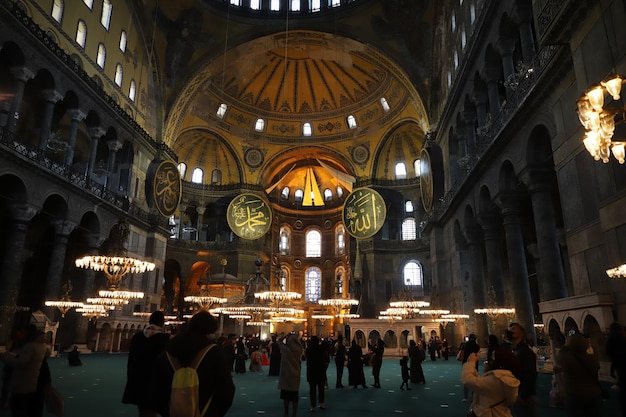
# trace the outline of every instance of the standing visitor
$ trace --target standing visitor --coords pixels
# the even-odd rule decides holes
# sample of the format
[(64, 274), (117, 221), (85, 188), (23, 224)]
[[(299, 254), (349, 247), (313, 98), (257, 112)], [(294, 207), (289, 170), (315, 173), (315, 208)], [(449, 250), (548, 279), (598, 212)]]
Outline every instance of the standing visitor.
[(442, 345), (442, 353), (444, 360), (446, 360), (447, 362), (449, 355), (449, 343), (447, 339), (447, 338), (444, 337), (442, 340), (441, 347)]
[(174, 369), (168, 355), (176, 360), (183, 367), (188, 367), (208, 348), (198, 365), (196, 369), (199, 381), (199, 409), (203, 410), (207, 406), (206, 417), (221, 417), (225, 415), (231, 406), (234, 398), (235, 388), (229, 367), (225, 360), (221, 350), (210, 337), (218, 328), (217, 320), (209, 312), (202, 310), (194, 315), (189, 321), (184, 331), (171, 339), (166, 348), (167, 355), (163, 354), (158, 358), (155, 368), (152, 396), (157, 404), (157, 409), (162, 417), (169, 417), (171, 387), (174, 374)]
[(569, 417), (584, 417), (593, 416), (598, 417), (602, 416), (602, 410), (603, 406), (601, 388), (598, 379), (599, 362), (595, 356), (587, 353), (587, 341), (583, 335), (576, 333), (567, 338), (566, 343), (557, 356), (556, 362), (563, 374), (563, 385), (565, 397), (565, 408)]
[(155, 364), (160, 355), (164, 352), (167, 344), (171, 336), (164, 331), (164, 314), (160, 311), (155, 311), (150, 316), (148, 326), (142, 331), (138, 332), (132, 337), (129, 352), (127, 366), (127, 380), (122, 400), (123, 404), (133, 404), (138, 407), (138, 417), (157, 417), (156, 407), (153, 403), (150, 390), (150, 383)]
[(376, 343), (373, 347), (372, 370), (372, 374), (374, 378), (374, 383), (372, 386), (376, 388), (381, 388), (380, 381), (380, 371), (382, 366), (385, 344), (383, 340), (379, 338)]
[(365, 381), (363, 366), (363, 352), (361, 346), (357, 344), (356, 340), (353, 339), (350, 348), (348, 352), (348, 365), (349, 381), (349, 385), (356, 389), (359, 384), (364, 388), (368, 388)]
[(611, 376), (617, 380), (616, 387), (619, 391), (618, 395), (621, 408), (622, 417), (626, 417), (626, 339), (624, 327), (620, 324), (615, 322), (610, 325), (606, 345), (606, 352), (611, 362), (611, 369), (610, 367)]
[(517, 400), (520, 381), (513, 375), (520, 370), (521, 365), (517, 357), (508, 349), (498, 348), (493, 355), (493, 368), (488, 367), (484, 375), (480, 376), (477, 370), (478, 354), (474, 353), (469, 354), (462, 371), (462, 381), (473, 393), (471, 409), (476, 417), (512, 417), (509, 406)]
[(326, 357), (327, 351), (320, 343), (320, 339), (316, 336), (312, 336), (309, 340), (305, 353), (307, 368), (306, 378), (309, 385), (309, 394), (311, 406), (310, 411), (314, 412), (317, 406), (318, 397), (319, 395), (319, 406), (322, 410), (326, 408), (325, 403), (326, 364), (328, 361)]
[(246, 364), (247, 356), (246, 347), (243, 341), (243, 337), (241, 335), (236, 343), (235, 350), (235, 373), (242, 374), (246, 372)]
[[(466, 363), (471, 354), (476, 354), (481, 350), (477, 342), (477, 338), (475, 334), (470, 334), (463, 346), (463, 353), (462, 364)], [(462, 401), (467, 403), (469, 394), (469, 390), (468, 386), (464, 384), (463, 389), (463, 397)], [(477, 371), (478, 365), (477, 360), (474, 365)]]
[(409, 367), (408, 363), (409, 359), (407, 356), (403, 356), (400, 360), (402, 383), (400, 387), (401, 390), (404, 390), (405, 385), (407, 390), (411, 390), (409, 383), (410, 374)]
[(283, 405), (284, 417), (288, 417), (289, 405), (292, 404), (292, 413), (291, 417), (297, 417), (297, 413), (301, 372), (301, 366), (303, 351), (302, 345), (298, 337), (294, 332), (281, 338), (278, 342), (281, 352), (281, 360), (278, 387), (280, 390), (280, 397), (283, 401)]
[(421, 346), (416, 343), (415, 340), (410, 340), (409, 344), (408, 353), (409, 358), (410, 362), (410, 378), (412, 383), (426, 383), (424, 374), (422, 366), (422, 363), (425, 359), (425, 353)]
[(40, 371), (42, 364), (48, 352), (46, 345), (44, 344), (43, 333), (37, 330), (36, 325), (30, 324), (24, 328), (21, 345), (16, 352), (7, 352), (0, 354), (0, 358), (7, 365), (12, 367), (11, 377), (9, 387), (10, 396), (9, 401), (11, 413), (11, 417), (35, 417), (39, 415), (38, 404), (40, 404), (38, 400), (37, 384)]
[(278, 344), (276, 335), (272, 335), (270, 344), (268, 345), (270, 357), (269, 359), (270, 361), (268, 376), (279, 376), (280, 372), (281, 355), (280, 351), (280, 347)]
[(530, 348), (526, 342), (526, 330), (518, 323), (513, 323), (509, 325), (509, 332), (510, 340), (513, 351), (520, 360), (522, 367), (521, 371), (517, 376), (520, 381), (519, 396), (517, 403), (512, 406), (512, 412), (515, 417), (536, 417), (536, 383), (537, 379), (536, 358), (534, 351)]
[(342, 383), (342, 376), (343, 376), (346, 359), (346, 350), (345, 346), (343, 342), (343, 336), (340, 334), (337, 339), (335, 346), (335, 357), (334, 357), (336, 368), (336, 388), (343, 388), (344, 386)]

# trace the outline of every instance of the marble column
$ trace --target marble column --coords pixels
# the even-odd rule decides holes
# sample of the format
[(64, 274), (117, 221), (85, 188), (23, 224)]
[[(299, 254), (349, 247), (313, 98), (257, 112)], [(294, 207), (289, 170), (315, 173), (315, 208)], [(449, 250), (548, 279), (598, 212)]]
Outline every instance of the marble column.
[(27, 81), (34, 78), (34, 73), (29, 69), (25, 67), (12, 67), (10, 71), (13, 77), (15, 86), (13, 92), (14, 96), (9, 108), (7, 127), (8, 132), (15, 133), (20, 115), (20, 111), (22, 103), (25, 86)]
[[(483, 251), (483, 236), (482, 229), (477, 225), (467, 226), (466, 231), (468, 247), (468, 251), (470, 260), (473, 300), (473, 308), (487, 308), (487, 302), (483, 264), (484, 266)], [(484, 315), (475, 314), (476, 328), (476, 334), (481, 345), (486, 345), (488, 340), (488, 328), (487, 317)]]
[(98, 126), (89, 128), (90, 142), (89, 158), (86, 171), (86, 178), (90, 179), (94, 170), (97, 153), (99, 139), (105, 134), (105, 130), (101, 127)]
[(480, 213), (478, 217), (484, 233), (485, 251), (486, 255), (487, 277), (488, 288), (492, 288), (495, 292), (495, 301), (499, 307), (508, 307), (505, 299), (504, 280), (502, 266), (501, 238), (499, 225), (501, 220), (498, 213), (494, 209), (484, 213)]
[(9, 340), (14, 318), (15, 309), (17, 303), (24, 264), (24, 245), (30, 220), (35, 216), (37, 210), (33, 205), (25, 204), (14, 204), (9, 206), (11, 218), (10, 222), (11, 228), (6, 240), (7, 244), (6, 251), (1, 265), (2, 277), (0, 281), (0, 344), (4, 344)]
[(530, 191), (535, 224), (538, 254), (540, 258), (542, 294), (546, 301), (568, 297), (561, 254), (558, 239), (552, 195), (552, 185), (546, 182), (546, 178), (551, 178), (552, 174), (551, 169), (531, 169), (524, 173), (524, 178)]
[(487, 84), (487, 90), (489, 101), (489, 109), (491, 116), (492, 121), (499, 115), (501, 106), (499, 89), (498, 85), (499, 79), (499, 69), (492, 67), (488, 67), (484, 69), (484, 74)]
[(68, 145), (65, 156), (65, 165), (70, 166), (72, 165), (77, 137), (77, 133), (79, 124), (87, 115), (79, 109), (71, 109), (66, 112), (71, 119), (70, 129), (69, 130)]
[(475, 88), (474, 91), (474, 99), (476, 107), (476, 116), (478, 123), (478, 128), (484, 127), (487, 123), (487, 107), (486, 109), (487, 101), (487, 95), (484, 90)]
[(39, 135), (39, 150), (45, 151), (51, 132), (52, 119), (54, 111), (54, 105), (64, 97), (55, 90), (49, 89), (40, 92), (44, 102), (44, 106)]
[(45, 298), (48, 300), (57, 300), (63, 295), (60, 290), (62, 283), (63, 268), (65, 263), (66, 253), (69, 235), (77, 224), (64, 220), (55, 220), (53, 224), (55, 231), (55, 236), (52, 245), (52, 252), (46, 283)]
[(516, 295), (513, 298), (517, 321), (527, 330), (527, 334), (534, 340), (536, 340), (534, 329), (534, 315), (529, 282), (527, 262), (520, 219), (520, 197), (518, 193), (502, 193), (498, 196), (497, 201), (501, 209), (503, 220), (508, 261), (511, 278), (511, 286), (512, 292)]

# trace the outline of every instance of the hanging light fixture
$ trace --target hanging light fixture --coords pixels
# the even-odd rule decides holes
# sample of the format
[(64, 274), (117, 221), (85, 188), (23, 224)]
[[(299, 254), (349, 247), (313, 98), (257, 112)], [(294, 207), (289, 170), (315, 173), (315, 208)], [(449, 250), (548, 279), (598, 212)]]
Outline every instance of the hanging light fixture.
[[(626, 161), (625, 150), (626, 140), (613, 140), (616, 125), (623, 124), (626, 118), (624, 106), (615, 104), (620, 98), (621, 89), (624, 79), (621, 75), (617, 75), (612, 78), (590, 88), (577, 100), (577, 111), (579, 120), (585, 129), (585, 135), (583, 142), (588, 152), (597, 160), (601, 160), (605, 163), (609, 162), (611, 152), (621, 165)], [(611, 100), (610, 104), (605, 100), (608, 96)]]
[(69, 279), (63, 286), (64, 294), (60, 300), (47, 300), (44, 302), (45, 306), (50, 307), (56, 307), (61, 313), (61, 317), (64, 318), (67, 312), (72, 308), (78, 308), (84, 305), (82, 302), (76, 302), (71, 300), (70, 293), (73, 287)]
[(606, 271), (607, 275), (611, 278), (626, 278), (626, 263), (617, 267), (609, 269)]

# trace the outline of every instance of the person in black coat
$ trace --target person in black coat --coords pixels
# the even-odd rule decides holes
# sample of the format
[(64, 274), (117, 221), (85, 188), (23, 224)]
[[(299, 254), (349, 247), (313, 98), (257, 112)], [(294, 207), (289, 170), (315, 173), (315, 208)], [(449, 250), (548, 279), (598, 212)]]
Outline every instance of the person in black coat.
[(410, 340), (409, 344), (408, 353), (410, 364), (410, 381), (413, 383), (426, 383), (424, 374), (423, 369), (421, 364), (425, 359), (425, 352), (421, 346), (421, 342), (419, 346), (415, 340)]
[[(472, 353), (478, 353), (480, 350), (480, 346), (478, 345), (477, 338), (475, 334), (470, 334), (468, 339), (465, 343), (463, 349), (464, 352), (463, 357), (462, 364), (465, 364)], [(463, 402), (467, 402), (468, 398), (469, 390), (465, 384), (463, 387)], [(476, 367), (478, 370), (478, 364), (476, 361)]]
[[(202, 410), (210, 402), (204, 417), (221, 417), (225, 415), (232, 405), (235, 392), (235, 388), (229, 367), (225, 360), (220, 347), (216, 345), (209, 349), (197, 368), (197, 372), (199, 380), (199, 409)], [(202, 310), (194, 315), (189, 321), (185, 331), (175, 336), (168, 344), (166, 352), (178, 361), (181, 367), (190, 366), (198, 354), (209, 345), (214, 345), (215, 341), (208, 337), (218, 329), (217, 320), (207, 311)], [(157, 409), (162, 417), (170, 417), (169, 406), (172, 381), (174, 370), (165, 352), (157, 360), (151, 391)]]
[(163, 353), (170, 338), (170, 335), (164, 331), (164, 314), (160, 311), (154, 311), (149, 318), (149, 325), (142, 331), (138, 332), (132, 337), (129, 352), (127, 366), (127, 380), (122, 400), (123, 404), (135, 404), (138, 408), (138, 413), (139, 417), (156, 417), (156, 410), (152, 404), (152, 400), (150, 394), (150, 382), (157, 358)]
[(337, 340), (335, 350), (335, 354), (334, 358), (336, 367), (336, 388), (343, 388), (344, 386), (342, 383), (342, 378), (344, 370), (346, 358), (346, 348), (343, 342), (343, 337), (340, 333)]
[(357, 344), (356, 340), (352, 340), (351, 346), (348, 352), (348, 362), (349, 380), (349, 384), (355, 388), (359, 385), (362, 385), (363, 388), (367, 388), (365, 380), (364, 372), (363, 367), (364, 366), (363, 359), (363, 351), (361, 346)]
[(247, 354), (246, 347), (243, 340), (243, 337), (240, 336), (236, 344), (235, 349), (235, 371), (238, 375), (240, 373), (242, 374), (246, 372), (246, 366)]
[(326, 374), (327, 352), (320, 343), (320, 339), (316, 336), (312, 336), (309, 340), (307, 347), (305, 351), (305, 355), (307, 366), (307, 381), (309, 384), (309, 392), (311, 407), (310, 411), (315, 411), (319, 394), (319, 405), (320, 409), (325, 409), (325, 390)]
[(379, 338), (374, 346), (372, 350), (373, 354), (372, 363), (372, 374), (374, 378), (374, 383), (372, 386), (376, 388), (381, 388), (380, 381), (380, 371), (382, 366), (385, 344), (383, 340)]
[(268, 376), (279, 376), (280, 372), (281, 354), (280, 348), (277, 344), (277, 335), (272, 335), (270, 344), (268, 345), (270, 356), (270, 361)]

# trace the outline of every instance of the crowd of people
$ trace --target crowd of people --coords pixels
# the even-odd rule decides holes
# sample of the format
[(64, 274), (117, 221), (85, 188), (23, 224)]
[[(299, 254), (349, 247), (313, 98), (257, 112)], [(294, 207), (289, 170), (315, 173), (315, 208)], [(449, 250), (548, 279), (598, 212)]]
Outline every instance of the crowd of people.
[[(285, 416), (297, 417), (301, 375), (304, 366), (311, 412), (326, 409), (327, 369), (334, 362), (336, 369), (335, 390), (347, 386), (368, 388), (365, 366), (371, 367), (372, 388), (381, 388), (380, 374), (386, 345), (382, 339), (370, 340), (365, 350), (354, 338), (348, 347), (341, 334), (336, 339), (313, 336), (305, 339), (295, 332), (272, 335), (268, 342), (255, 337), (232, 336), (216, 338), (217, 321), (210, 313), (202, 311), (194, 315), (184, 327), (173, 336), (164, 329), (164, 314), (157, 310), (150, 317), (148, 326), (134, 335), (131, 341), (127, 366), (127, 381), (121, 402), (137, 406), (138, 417), (171, 417), (171, 392), (177, 366), (194, 368), (198, 376), (198, 408), (207, 417), (224, 416), (232, 405), (235, 393), (233, 375), (249, 372), (263, 372), (276, 377)], [(524, 328), (519, 323), (511, 323), (501, 341), (494, 335), (489, 335), (482, 374), (480, 371), (481, 349), (476, 335), (471, 334), (460, 344), (456, 358), (462, 363), (463, 402), (469, 402), (469, 415), (477, 417), (537, 417), (537, 356)], [(43, 415), (44, 391), (50, 385), (51, 377), (46, 359), (49, 354), (42, 332), (31, 324), (17, 334), (14, 341), (0, 357), (4, 364), (1, 403), (10, 407), (12, 417), (35, 417)], [(551, 406), (565, 408), (568, 417), (603, 416), (603, 400), (606, 394), (598, 380), (599, 352), (594, 352), (588, 337), (572, 329), (554, 360), (554, 379), (549, 401)], [(434, 336), (428, 341), (410, 339), (406, 354), (399, 359), (400, 390), (411, 390), (411, 384), (427, 384), (422, 365), (428, 356), (433, 361), (451, 354), (446, 340)], [(626, 336), (624, 327), (614, 322), (606, 339), (606, 354), (611, 362), (611, 376), (615, 378), (622, 414), (626, 416), (625, 386), (626, 380)], [(82, 366), (76, 346), (67, 357), (69, 366)], [(344, 369), (347, 369), (347, 385), (344, 385)]]

